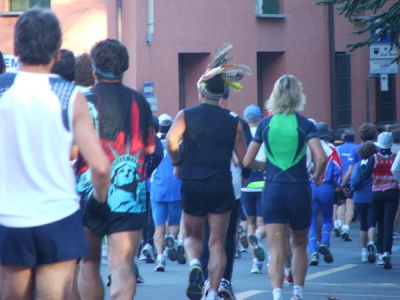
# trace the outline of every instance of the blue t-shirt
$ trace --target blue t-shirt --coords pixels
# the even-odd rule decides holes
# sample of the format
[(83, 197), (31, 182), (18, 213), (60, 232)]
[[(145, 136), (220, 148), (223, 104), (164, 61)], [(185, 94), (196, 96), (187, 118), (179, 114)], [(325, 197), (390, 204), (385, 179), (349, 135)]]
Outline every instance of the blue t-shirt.
[(354, 158), (350, 159), (352, 150), (357, 147), (359, 146), (352, 142), (345, 142), (344, 144), (338, 147), (337, 146), (338, 153), (339, 151), (340, 158), (342, 165), (343, 175), (345, 175), (346, 174), (349, 167), (350, 163)]
[(166, 144), (165, 140), (161, 140), (162, 145), (164, 150), (164, 156), (161, 162), (156, 169), (152, 175), (150, 181), (150, 196), (152, 201), (161, 202), (170, 202), (177, 201), (181, 199), (181, 185), (182, 183), (180, 179), (173, 175), (174, 167), (171, 160), (166, 148)]
[(363, 180), (363, 179), (360, 166), (361, 162), (357, 162), (354, 166), (354, 168), (351, 177), (351, 189), (354, 191), (353, 200), (354, 203), (371, 203), (372, 199), (372, 175), (370, 176), (368, 180)]
[(308, 182), (309, 179), (306, 164), (306, 154), (307, 144), (310, 139), (318, 137), (315, 125), (309, 120), (297, 113), (293, 113), (288, 115), (280, 114), (276, 114), (262, 119), (253, 138), (254, 141), (260, 144), (264, 142), (267, 159), (266, 172), (266, 181), (287, 183), (300, 182)]

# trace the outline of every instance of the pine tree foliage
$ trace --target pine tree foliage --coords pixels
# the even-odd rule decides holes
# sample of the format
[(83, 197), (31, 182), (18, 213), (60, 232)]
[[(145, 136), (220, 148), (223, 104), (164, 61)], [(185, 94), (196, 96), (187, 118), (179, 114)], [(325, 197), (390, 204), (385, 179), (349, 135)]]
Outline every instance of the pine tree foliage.
[[(316, 3), (316, 5), (334, 5), (339, 12), (340, 15), (344, 15), (351, 23), (358, 25), (366, 25), (361, 29), (357, 30), (352, 33), (357, 34), (374, 32), (376, 34), (368, 36), (370, 37), (364, 41), (347, 45), (350, 51), (366, 46), (369, 46), (370, 44), (386, 38), (387, 34), (389, 34), (395, 46), (399, 46), (400, 22), (400, 0), (324, 0)], [(360, 14), (369, 16), (365, 18), (358, 18)]]

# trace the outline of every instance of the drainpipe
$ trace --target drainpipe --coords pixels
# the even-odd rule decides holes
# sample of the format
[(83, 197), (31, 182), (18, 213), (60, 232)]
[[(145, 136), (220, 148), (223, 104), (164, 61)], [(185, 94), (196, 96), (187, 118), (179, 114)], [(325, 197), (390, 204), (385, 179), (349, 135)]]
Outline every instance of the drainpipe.
[(154, 0), (148, 0), (148, 29), (146, 37), (146, 42), (150, 45), (151, 45), (153, 40), (154, 26)]
[(337, 116), (338, 106), (336, 88), (336, 73), (335, 52), (334, 17), (334, 5), (329, 3), (328, 10), (328, 17), (329, 39), (329, 46), (330, 68), (330, 86), (331, 118), (332, 128), (336, 131), (338, 124), (338, 120)]
[(117, 24), (117, 37), (118, 41), (122, 42), (122, 0), (116, 0), (116, 4)]

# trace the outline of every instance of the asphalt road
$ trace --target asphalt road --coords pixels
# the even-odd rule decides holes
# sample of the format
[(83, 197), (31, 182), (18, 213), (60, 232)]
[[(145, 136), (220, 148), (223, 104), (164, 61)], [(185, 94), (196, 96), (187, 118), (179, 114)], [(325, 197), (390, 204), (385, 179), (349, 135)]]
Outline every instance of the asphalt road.
[[(359, 225), (356, 221), (351, 228), (350, 234), (352, 241), (346, 242), (332, 235), (331, 244), (331, 250), (335, 261), (331, 264), (327, 264), (320, 258), (319, 266), (308, 267), (304, 296), (306, 300), (326, 300), (328, 294), (341, 300), (389, 300), (400, 299), (400, 240), (394, 240), (392, 260), (393, 270), (386, 270), (381, 266), (361, 263), (361, 247), (358, 233)], [(167, 261), (165, 272), (154, 272), (155, 264), (148, 264), (138, 260), (141, 275), (144, 279), (145, 283), (138, 285), (135, 300), (186, 300), (185, 290), (188, 278), (188, 264), (180, 265), (176, 262)], [(235, 260), (234, 272), (232, 282), (237, 300), (258, 300), (273, 299), (266, 266), (264, 264), (262, 274), (251, 274), (252, 259), (250, 253), (242, 253), (241, 258)], [(284, 299), (290, 299), (292, 292), (291, 286), (284, 284)], [(107, 265), (103, 264), (101, 268), (102, 275), (105, 280)], [(108, 286), (106, 288), (106, 299), (110, 299)], [(262, 244), (267, 248), (265, 239)]]

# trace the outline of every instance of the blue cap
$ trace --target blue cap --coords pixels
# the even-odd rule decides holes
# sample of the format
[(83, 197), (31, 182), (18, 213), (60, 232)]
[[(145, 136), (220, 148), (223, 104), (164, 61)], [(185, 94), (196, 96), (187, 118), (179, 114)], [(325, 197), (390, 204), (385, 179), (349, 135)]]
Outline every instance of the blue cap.
[(247, 107), (246, 108), (243, 114), (245, 119), (250, 120), (256, 119), (257, 118), (263, 115), (262, 114), (260, 107), (256, 105), (251, 105)]

